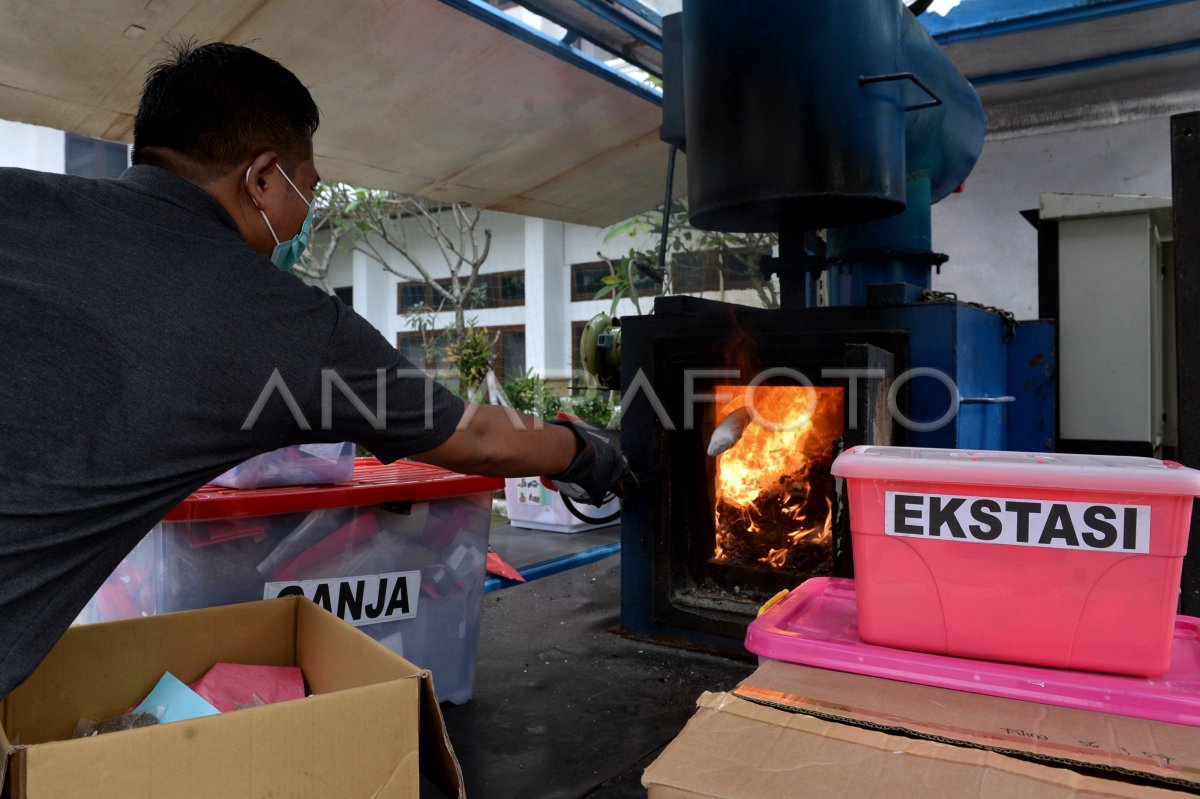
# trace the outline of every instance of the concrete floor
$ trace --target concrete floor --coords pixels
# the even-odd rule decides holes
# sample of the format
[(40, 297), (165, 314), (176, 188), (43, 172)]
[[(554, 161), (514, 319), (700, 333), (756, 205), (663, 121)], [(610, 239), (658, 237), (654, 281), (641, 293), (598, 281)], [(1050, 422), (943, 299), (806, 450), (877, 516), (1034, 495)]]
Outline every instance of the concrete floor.
[[(704, 690), (729, 690), (753, 670), (754, 664), (632, 640), (619, 635), (620, 554), (597, 562), (484, 596), (474, 698), (463, 706), (443, 705), (448, 730), (464, 772), (469, 797), (491, 799), (628, 799), (647, 796), (640, 784), (641, 773), (692, 716), (696, 699)], [(568, 535), (495, 527), (491, 539), (493, 547), (516, 567), (619, 539), (618, 528)], [(438, 798), (441, 793), (425, 785), (422, 799)]]
[(504, 559), (519, 570), (533, 565), (620, 541), (620, 525), (615, 525), (595, 530), (573, 533), (559, 533), (517, 528), (505, 523), (494, 523), (489, 534), (489, 544)]

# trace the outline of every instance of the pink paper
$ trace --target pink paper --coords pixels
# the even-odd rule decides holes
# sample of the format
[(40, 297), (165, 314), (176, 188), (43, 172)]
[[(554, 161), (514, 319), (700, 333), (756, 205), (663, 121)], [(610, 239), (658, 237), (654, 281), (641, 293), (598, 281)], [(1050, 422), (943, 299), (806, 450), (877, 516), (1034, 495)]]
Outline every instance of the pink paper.
[(297, 667), (217, 663), (202, 678), (191, 686), (194, 691), (220, 711), (227, 712), (242, 708), (303, 698), (305, 694), (304, 681), (301, 669)]

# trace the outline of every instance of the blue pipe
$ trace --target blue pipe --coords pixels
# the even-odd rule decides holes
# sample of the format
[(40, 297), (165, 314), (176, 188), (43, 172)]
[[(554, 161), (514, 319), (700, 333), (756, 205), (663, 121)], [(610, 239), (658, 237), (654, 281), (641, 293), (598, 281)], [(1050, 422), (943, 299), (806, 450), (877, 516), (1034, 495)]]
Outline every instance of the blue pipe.
[(909, 177), (907, 189), (907, 206), (902, 213), (879, 221), (855, 226), (827, 230), (827, 252), (832, 265), (826, 270), (826, 288), (828, 304), (832, 306), (867, 305), (867, 286), (883, 283), (906, 283), (927, 290), (931, 285), (929, 252), (931, 248), (931, 187), (928, 173), (920, 173)]
[(972, 168), (982, 147), (986, 119), (978, 95), (915, 17), (897, 0), (806, 0), (802, 2), (731, 2), (727, 0), (685, 0), (682, 23), (690, 221), (699, 228), (724, 231), (770, 231), (832, 228), (875, 221), (904, 211), (908, 178), (915, 173), (928, 173), (932, 203), (958, 188)]
[[(619, 553), (621, 549), (620, 541), (595, 547), (590, 549), (541, 562), (518, 570), (527, 582), (535, 580), (595, 562)], [(484, 582), (484, 594), (504, 588), (519, 586), (524, 584), (518, 581), (505, 578), (489, 577)]]

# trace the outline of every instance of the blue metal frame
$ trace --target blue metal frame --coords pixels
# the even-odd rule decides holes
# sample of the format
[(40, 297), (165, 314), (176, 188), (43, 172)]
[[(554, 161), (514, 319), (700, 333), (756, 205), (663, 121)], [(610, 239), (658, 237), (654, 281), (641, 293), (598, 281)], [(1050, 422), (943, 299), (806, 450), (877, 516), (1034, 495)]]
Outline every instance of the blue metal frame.
[(655, 26), (661, 31), (662, 25), (662, 16), (657, 12), (637, 0), (613, 0), (611, 1), (626, 9)]
[[(541, 562), (519, 570), (521, 574), (528, 582), (592, 563), (619, 553), (622, 544), (618, 541), (613, 543), (599, 546), (590, 549)], [(488, 577), (484, 584), (484, 593), (521, 585), (520, 581), (496, 577)]]
[(967, 78), (975, 87), (1030, 80), (1066, 73), (1086, 70), (1200, 50), (1200, 40), (1190, 40), (1166, 45), (1119, 53), (1114, 53), (1065, 63), (972, 77)]
[(962, 4), (943, 16), (926, 12), (918, 17), (937, 42), (942, 45), (1039, 29), (1053, 26), (1084, 22), (1189, 2), (1194, 0), (964, 0)]
[(561, 41), (523, 24), (501, 11), (479, 0), (441, 0), (441, 2), (566, 62), (632, 93), (658, 106), (662, 105), (662, 92), (633, 79), (598, 60), (568, 46)]
[[(655, 35), (630, 20), (622, 14), (615, 10), (603, 0), (575, 0), (576, 3), (597, 16), (615, 26), (644, 44), (661, 51), (662, 47), (662, 39), (661, 34)], [(622, 54), (615, 53), (619, 58)]]

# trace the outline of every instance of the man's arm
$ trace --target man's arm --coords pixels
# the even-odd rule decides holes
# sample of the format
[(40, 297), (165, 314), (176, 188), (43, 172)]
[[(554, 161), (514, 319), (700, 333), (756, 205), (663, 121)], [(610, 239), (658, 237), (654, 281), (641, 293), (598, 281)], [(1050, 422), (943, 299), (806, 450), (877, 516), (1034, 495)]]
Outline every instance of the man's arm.
[(600, 506), (610, 492), (622, 497), (636, 488), (637, 482), (623, 456), (599, 431), (573, 421), (557, 421), (546, 423), (508, 409), (469, 404), (456, 431), (441, 446), (413, 458), (462, 472), (507, 477), (542, 475), (551, 477), (565, 494)]
[(583, 445), (569, 427), (546, 423), (513, 410), (496, 406), (468, 403), (460, 426), (444, 443), (429, 451), (411, 456), (415, 460), (443, 467), (458, 472), (499, 477), (517, 477), (558, 474), (567, 470)]
[[(618, 448), (596, 431), (576, 422), (544, 422), (506, 408), (465, 403), (411, 364), (368, 323), (337, 300), (320, 295), (337, 314), (334, 332), (325, 355), (319, 390), (311, 392), (311, 401), (319, 407), (310, 409), (322, 422), (319, 440), (350, 440), (365, 446), (385, 462), (406, 457), (465, 473), (517, 477), (545, 475), (598, 505), (609, 492), (620, 494), (637, 484)], [(374, 396), (378, 403), (375, 408), (357, 398)], [(337, 377), (338, 389), (334, 390), (332, 377)]]

